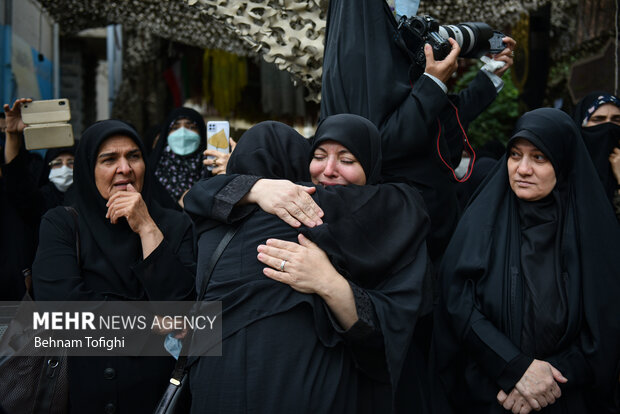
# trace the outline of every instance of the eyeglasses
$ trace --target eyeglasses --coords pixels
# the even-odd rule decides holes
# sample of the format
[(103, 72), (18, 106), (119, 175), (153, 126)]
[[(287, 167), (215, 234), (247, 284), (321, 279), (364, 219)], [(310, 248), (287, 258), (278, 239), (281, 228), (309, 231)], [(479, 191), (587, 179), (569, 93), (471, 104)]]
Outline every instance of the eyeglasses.
[(52, 161), (48, 164), (51, 169), (56, 169), (61, 168), (65, 164), (68, 168), (73, 169), (74, 167), (74, 159), (70, 159), (65, 162), (61, 159), (57, 159)]

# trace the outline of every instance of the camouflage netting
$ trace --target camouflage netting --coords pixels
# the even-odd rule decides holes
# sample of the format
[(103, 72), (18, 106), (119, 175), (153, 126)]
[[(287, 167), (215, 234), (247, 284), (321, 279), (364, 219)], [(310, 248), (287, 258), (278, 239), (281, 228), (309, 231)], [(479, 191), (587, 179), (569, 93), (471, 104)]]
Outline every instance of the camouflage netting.
[[(127, 53), (127, 59), (143, 62), (152, 57), (154, 50), (148, 34), (200, 47), (226, 50), (243, 56), (260, 55), (280, 68), (289, 71), (294, 79), (303, 83), (310, 92), (309, 98), (317, 100), (319, 96), (327, 0), (259, 0), (249, 1), (227, 0), (39, 0), (60, 25), (64, 33), (114, 23), (120, 23), (143, 34), (144, 42), (135, 42)], [(464, 0), (422, 1), (419, 12), (432, 15), (441, 22), (447, 24), (465, 21), (484, 21), (497, 28), (507, 30), (524, 14), (551, 3), (552, 29), (551, 61), (564, 61), (588, 48), (588, 44), (576, 40), (576, 22), (580, 6), (578, 0), (504, 0), (500, 1)], [(591, 41), (600, 45), (600, 36)], [(608, 37), (613, 28), (609, 26)]]
[[(191, 4), (202, 10), (207, 10), (208, 14), (231, 28), (239, 37), (248, 41), (250, 45), (268, 61), (276, 63), (280, 69), (288, 70), (310, 90), (312, 98), (316, 98), (320, 92), (321, 67), (323, 51), (323, 37), (325, 33), (325, 17), (326, 1), (312, 0), (259, 0), (243, 2), (231, 0), (186, 0)], [(577, 0), (565, 0), (550, 2), (549, 0), (533, 0), (529, 1), (507, 0), (499, 2), (484, 1), (458, 0), (456, 1), (421, 1), (419, 13), (430, 14), (443, 23), (457, 23), (463, 21), (484, 21), (495, 27), (504, 29), (513, 25), (521, 15), (545, 5), (551, 3), (552, 24), (557, 34), (556, 42), (563, 47), (554, 50), (553, 60), (570, 50), (571, 22), (576, 10)]]
[[(237, 37), (231, 27), (208, 15), (206, 11), (190, 6), (183, 0), (38, 0), (60, 26), (62, 35), (70, 35), (89, 28), (105, 26), (109, 24), (122, 24), (127, 28), (144, 33), (149, 33), (162, 38), (203, 48), (220, 49), (244, 56), (253, 54), (250, 45)], [(154, 58), (151, 54), (153, 42), (147, 41), (142, 48), (134, 48), (130, 57), (142, 61)]]

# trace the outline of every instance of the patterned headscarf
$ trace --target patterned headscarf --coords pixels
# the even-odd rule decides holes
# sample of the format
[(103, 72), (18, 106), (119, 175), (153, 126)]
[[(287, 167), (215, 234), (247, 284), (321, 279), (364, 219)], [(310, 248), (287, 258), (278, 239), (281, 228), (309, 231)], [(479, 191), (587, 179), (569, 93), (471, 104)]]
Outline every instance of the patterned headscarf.
[(615, 95), (604, 94), (597, 97), (589, 108), (587, 109), (585, 117), (582, 122), (582, 126), (585, 126), (594, 112), (602, 105), (610, 103), (620, 108), (620, 101)]

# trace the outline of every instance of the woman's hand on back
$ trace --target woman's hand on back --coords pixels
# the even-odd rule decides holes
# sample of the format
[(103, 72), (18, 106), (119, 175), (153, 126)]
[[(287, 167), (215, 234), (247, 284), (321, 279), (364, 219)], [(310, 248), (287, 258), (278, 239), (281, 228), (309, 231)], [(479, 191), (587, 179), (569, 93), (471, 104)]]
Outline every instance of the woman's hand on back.
[(241, 203), (256, 203), (264, 211), (277, 216), (291, 226), (296, 228), (301, 226), (302, 224), (308, 227), (313, 227), (322, 224), (323, 211), (315, 202), (310, 195), (316, 191), (316, 187), (307, 187), (295, 184), (288, 180), (260, 179), (254, 185), (250, 191), (241, 201)]
[(270, 239), (263, 245), (258, 246), (258, 260), (270, 267), (263, 268), (263, 273), (268, 277), (277, 281), (287, 284), (297, 291), (309, 294), (318, 294), (325, 302), (331, 310), (342, 328), (348, 330), (358, 319), (353, 292), (347, 280), (334, 268), (325, 252), (318, 246), (300, 233), (298, 236), (299, 244), (276, 239)]

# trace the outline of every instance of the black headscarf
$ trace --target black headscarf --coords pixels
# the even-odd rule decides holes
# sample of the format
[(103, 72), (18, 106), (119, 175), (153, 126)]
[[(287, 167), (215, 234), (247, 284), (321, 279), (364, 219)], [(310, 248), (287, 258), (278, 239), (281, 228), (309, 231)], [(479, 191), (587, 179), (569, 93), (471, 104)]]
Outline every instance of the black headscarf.
[(265, 121), (254, 126), (243, 134), (231, 156), (227, 165), (227, 174), (242, 174), (260, 176), (264, 178), (285, 178), (295, 182), (310, 180), (308, 169), (310, 149), (309, 141), (289, 126), (275, 121)]
[(609, 156), (613, 149), (620, 146), (620, 126), (610, 122), (605, 123), (589, 127), (583, 126), (583, 122), (588, 114), (588, 110), (600, 96), (609, 95), (601, 91), (596, 91), (589, 94), (580, 100), (575, 109), (573, 116), (575, 122), (581, 131), (581, 135), (599, 176), (600, 180), (604, 187), (608, 198), (611, 201), (618, 185), (612, 170), (609, 160)]
[[(143, 258), (140, 237), (131, 230), (126, 220), (122, 219), (114, 225), (105, 217), (107, 211), (106, 202), (96, 187), (94, 172), (98, 151), (107, 138), (117, 135), (121, 135), (132, 139), (144, 156), (145, 148), (136, 131), (126, 123), (118, 120), (107, 120), (97, 122), (85, 130), (79, 143), (75, 159), (74, 174), (74, 206), (79, 214), (81, 248), (84, 252), (100, 251), (99, 259), (115, 270), (116, 275), (109, 275), (110, 283), (119, 295), (140, 297), (142, 293), (138, 280), (132, 273), (131, 267)], [(178, 246), (185, 231), (183, 222), (176, 217), (166, 213), (152, 198), (152, 177), (149, 165), (145, 158), (145, 172), (141, 194), (151, 216), (171, 245)], [(97, 263), (88, 263), (88, 266), (97, 267)]]
[[(203, 176), (203, 153), (206, 148), (206, 128), (204, 120), (198, 112), (191, 108), (181, 107), (173, 110), (162, 125), (157, 144), (151, 153), (150, 158), (158, 183), (162, 185), (176, 203), (183, 193)], [(186, 118), (194, 122), (199, 127), (200, 145), (193, 153), (183, 156), (175, 154), (168, 145), (168, 136), (172, 125), (177, 119)], [(161, 201), (160, 189), (156, 189), (156, 198)], [(168, 207), (167, 203), (163, 204)]]
[(379, 132), (374, 124), (365, 118), (352, 114), (339, 114), (327, 117), (320, 122), (314, 137), (311, 150), (313, 151), (323, 142), (328, 140), (338, 142), (348, 149), (357, 159), (360, 163), (365, 173), (367, 184), (375, 184), (379, 182), (381, 178), (381, 141)]
[[(607, 201), (599, 185), (594, 185), (596, 174), (579, 137), (579, 131), (568, 115), (556, 109), (544, 108), (526, 113), (517, 123), (513, 139), (526, 138), (548, 156), (556, 172), (557, 184), (551, 194), (544, 199), (533, 203), (518, 200), (509, 185), (505, 155), (473, 197), (457, 228), (445, 254), (440, 271), (442, 302), (436, 314), (434, 352), (438, 373), (447, 392), (458, 407), (474, 400), (495, 406), (498, 383), (507, 392), (521, 376), (532, 358), (546, 360), (560, 370), (569, 381), (567, 385), (584, 391), (592, 386), (607, 399), (618, 377), (617, 363), (620, 353), (620, 321), (608, 316), (619, 314), (620, 279), (618, 279), (620, 237), (612, 210), (603, 207)], [(511, 361), (530, 361), (510, 374)], [(537, 312), (552, 312), (545, 315), (535, 313), (536, 305), (547, 306)], [(551, 330), (548, 336), (538, 328)], [(556, 307), (562, 310), (561, 314), (554, 313)], [(536, 294), (548, 297), (533, 298)]]

